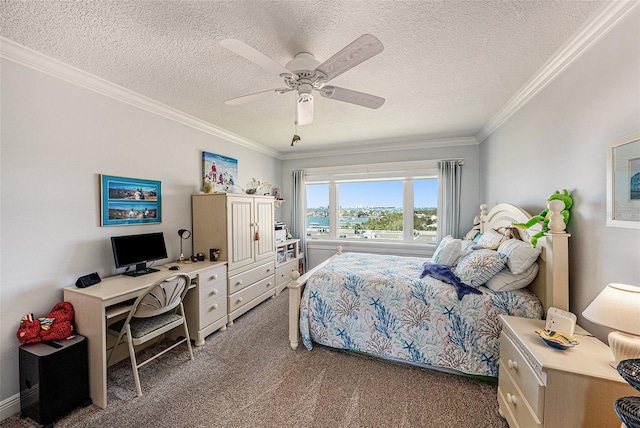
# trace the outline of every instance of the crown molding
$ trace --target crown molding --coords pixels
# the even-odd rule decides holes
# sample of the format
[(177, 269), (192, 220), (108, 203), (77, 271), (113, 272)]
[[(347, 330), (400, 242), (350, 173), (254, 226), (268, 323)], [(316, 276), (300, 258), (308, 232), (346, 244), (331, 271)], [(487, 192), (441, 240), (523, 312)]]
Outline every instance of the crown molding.
[(21, 65), (55, 77), (89, 90), (112, 98), (201, 131), (239, 145), (273, 157), (279, 157), (278, 152), (250, 140), (244, 138), (159, 102), (122, 87), (92, 74), (57, 60), (6, 38), (0, 36), (0, 57)]
[(379, 153), (395, 151), (428, 149), (442, 147), (477, 145), (479, 144), (475, 137), (462, 137), (460, 138), (434, 139), (420, 138), (415, 138), (411, 140), (387, 139), (380, 140), (355, 147), (349, 147), (342, 149), (325, 149), (302, 152), (288, 153), (280, 152), (280, 158), (283, 160), (289, 160), (321, 157), (326, 156), (332, 156), (355, 155), (371, 153)]
[(608, 2), (578, 31), (576, 35), (563, 45), (545, 65), (512, 98), (485, 125), (476, 136), (477, 141), (481, 143), (493, 133), (524, 105), (542, 90), (566, 68), (576, 61), (580, 56), (637, 8), (640, 4), (639, 0), (623, 1), (617, 1)]

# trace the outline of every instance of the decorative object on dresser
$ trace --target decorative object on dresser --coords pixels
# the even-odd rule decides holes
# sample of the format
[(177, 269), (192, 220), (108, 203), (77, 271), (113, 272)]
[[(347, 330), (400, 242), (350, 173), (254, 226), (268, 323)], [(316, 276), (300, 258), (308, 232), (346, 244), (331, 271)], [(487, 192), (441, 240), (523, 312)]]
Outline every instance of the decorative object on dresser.
[(274, 199), (270, 196), (238, 194), (224, 194), (198, 194), (192, 196), (193, 234), (193, 248), (195, 252), (209, 252), (210, 248), (219, 249), (218, 260), (227, 261), (227, 325), (231, 327), (234, 319), (243, 314), (275, 293), (275, 284)]
[[(538, 241), (538, 248), (532, 256), (522, 257), (519, 250), (532, 251), (529, 238), (540, 230), (539, 224), (523, 231), (519, 247), (506, 252), (485, 249), (473, 250), (474, 241), (458, 242), (460, 260), (488, 254), (480, 263), (469, 265), (464, 275), (455, 274), (467, 285), (476, 288), (479, 294), (468, 294), (459, 299), (453, 286), (430, 276), (420, 279), (425, 258), (369, 254), (338, 254), (301, 276), (295, 272), (289, 285), (290, 313), (290, 345), (295, 350), (301, 338), (306, 348), (311, 349), (313, 342), (336, 348), (352, 350), (417, 365), (483, 376), (498, 377), (500, 313), (540, 319), (550, 306), (568, 310), (568, 233), (548, 233)], [(489, 235), (510, 228), (513, 222), (526, 222), (532, 216), (520, 208), (507, 204), (499, 204), (488, 213), (484, 205), (480, 216), (482, 233)], [(501, 286), (493, 288), (488, 285), (491, 274), (506, 273), (515, 276), (516, 271), (528, 279), (504, 292)], [(535, 274), (530, 275), (529, 270), (533, 265)], [(460, 268), (461, 262), (457, 262), (456, 269)]]
[(500, 340), (500, 359), (498, 385), (499, 412), (506, 419), (510, 427), (566, 428), (599, 427), (619, 427), (620, 423), (612, 404), (618, 397), (630, 394), (633, 390), (609, 364), (610, 352), (608, 347), (579, 326), (576, 326), (575, 334), (580, 338), (580, 345), (566, 350), (558, 350), (544, 344), (535, 332), (544, 327), (544, 321), (501, 315), (502, 329)]
[(616, 330), (608, 334), (608, 341), (613, 353), (614, 361), (611, 362), (611, 366), (616, 368), (620, 360), (640, 358), (640, 287), (626, 284), (610, 283), (604, 289), (582, 313), (586, 319), (597, 324)]

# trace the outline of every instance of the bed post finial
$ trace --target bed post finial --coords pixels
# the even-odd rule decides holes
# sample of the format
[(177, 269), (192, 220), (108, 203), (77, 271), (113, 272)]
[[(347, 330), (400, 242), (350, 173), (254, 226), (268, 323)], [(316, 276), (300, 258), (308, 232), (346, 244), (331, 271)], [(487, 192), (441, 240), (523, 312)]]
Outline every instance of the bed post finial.
[(488, 210), (488, 205), (486, 204), (481, 204), (480, 207), (481, 212), (480, 215), (480, 233), (484, 233), (485, 232), (484, 228), (488, 213), (487, 208)]
[(565, 206), (564, 202), (560, 200), (551, 200), (548, 204), (550, 214), (549, 218), (548, 227), (550, 233), (562, 233), (566, 230), (566, 225), (562, 213), (561, 213)]

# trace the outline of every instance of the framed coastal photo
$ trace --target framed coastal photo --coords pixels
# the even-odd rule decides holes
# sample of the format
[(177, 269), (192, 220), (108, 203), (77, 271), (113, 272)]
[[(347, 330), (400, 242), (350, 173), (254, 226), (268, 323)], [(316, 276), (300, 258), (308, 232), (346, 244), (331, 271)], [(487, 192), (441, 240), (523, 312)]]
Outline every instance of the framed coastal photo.
[(161, 181), (103, 175), (100, 175), (101, 189), (101, 226), (110, 226), (131, 225), (155, 223), (161, 223)]
[(607, 226), (640, 229), (640, 131), (614, 141), (609, 147), (607, 166)]
[(206, 193), (232, 193), (238, 178), (238, 160), (232, 158), (204, 151), (202, 155), (203, 173), (203, 191)]

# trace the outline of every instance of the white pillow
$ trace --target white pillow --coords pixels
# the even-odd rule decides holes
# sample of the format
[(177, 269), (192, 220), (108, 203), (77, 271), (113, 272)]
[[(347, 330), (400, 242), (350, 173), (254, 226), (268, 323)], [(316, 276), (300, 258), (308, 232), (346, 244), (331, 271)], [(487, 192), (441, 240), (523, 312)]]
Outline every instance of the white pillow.
[(508, 267), (505, 267), (493, 277), (488, 280), (485, 284), (486, 287), (494, 291), (499, 292), (512, 291), (527, 287), (536, 277), (539, 268), (537, 263), (533, 263), (527, 270), (519, 274), (513, 274)]
[(478, 246), (487, 247), (494, 247), (498, 243), (506, 237), (493, 229), (489, 229), (484, 232), (480, 238), (477, 243)]
[(485, 283), (504, 268), (506, 261), (506, 257), (494, 250), (484, 249), (478, 249), (470, 252), (461, 257), (452, 271), (464, 284), (477, 287)]
[(531, 244), (517, 239), (510, 239), (500, 244), (497, 251), (507, 257), (507, 265), (513, 274), (519, 274), (527, 270), (538, 258), (541, 252), (541, 247), (533, 248)]
[(445, 265), (452, 266), (460, 256), (461, 252), (461, 239), (455, 239), (449, 235), (442, 239), (432, 257), (433, 263)]

